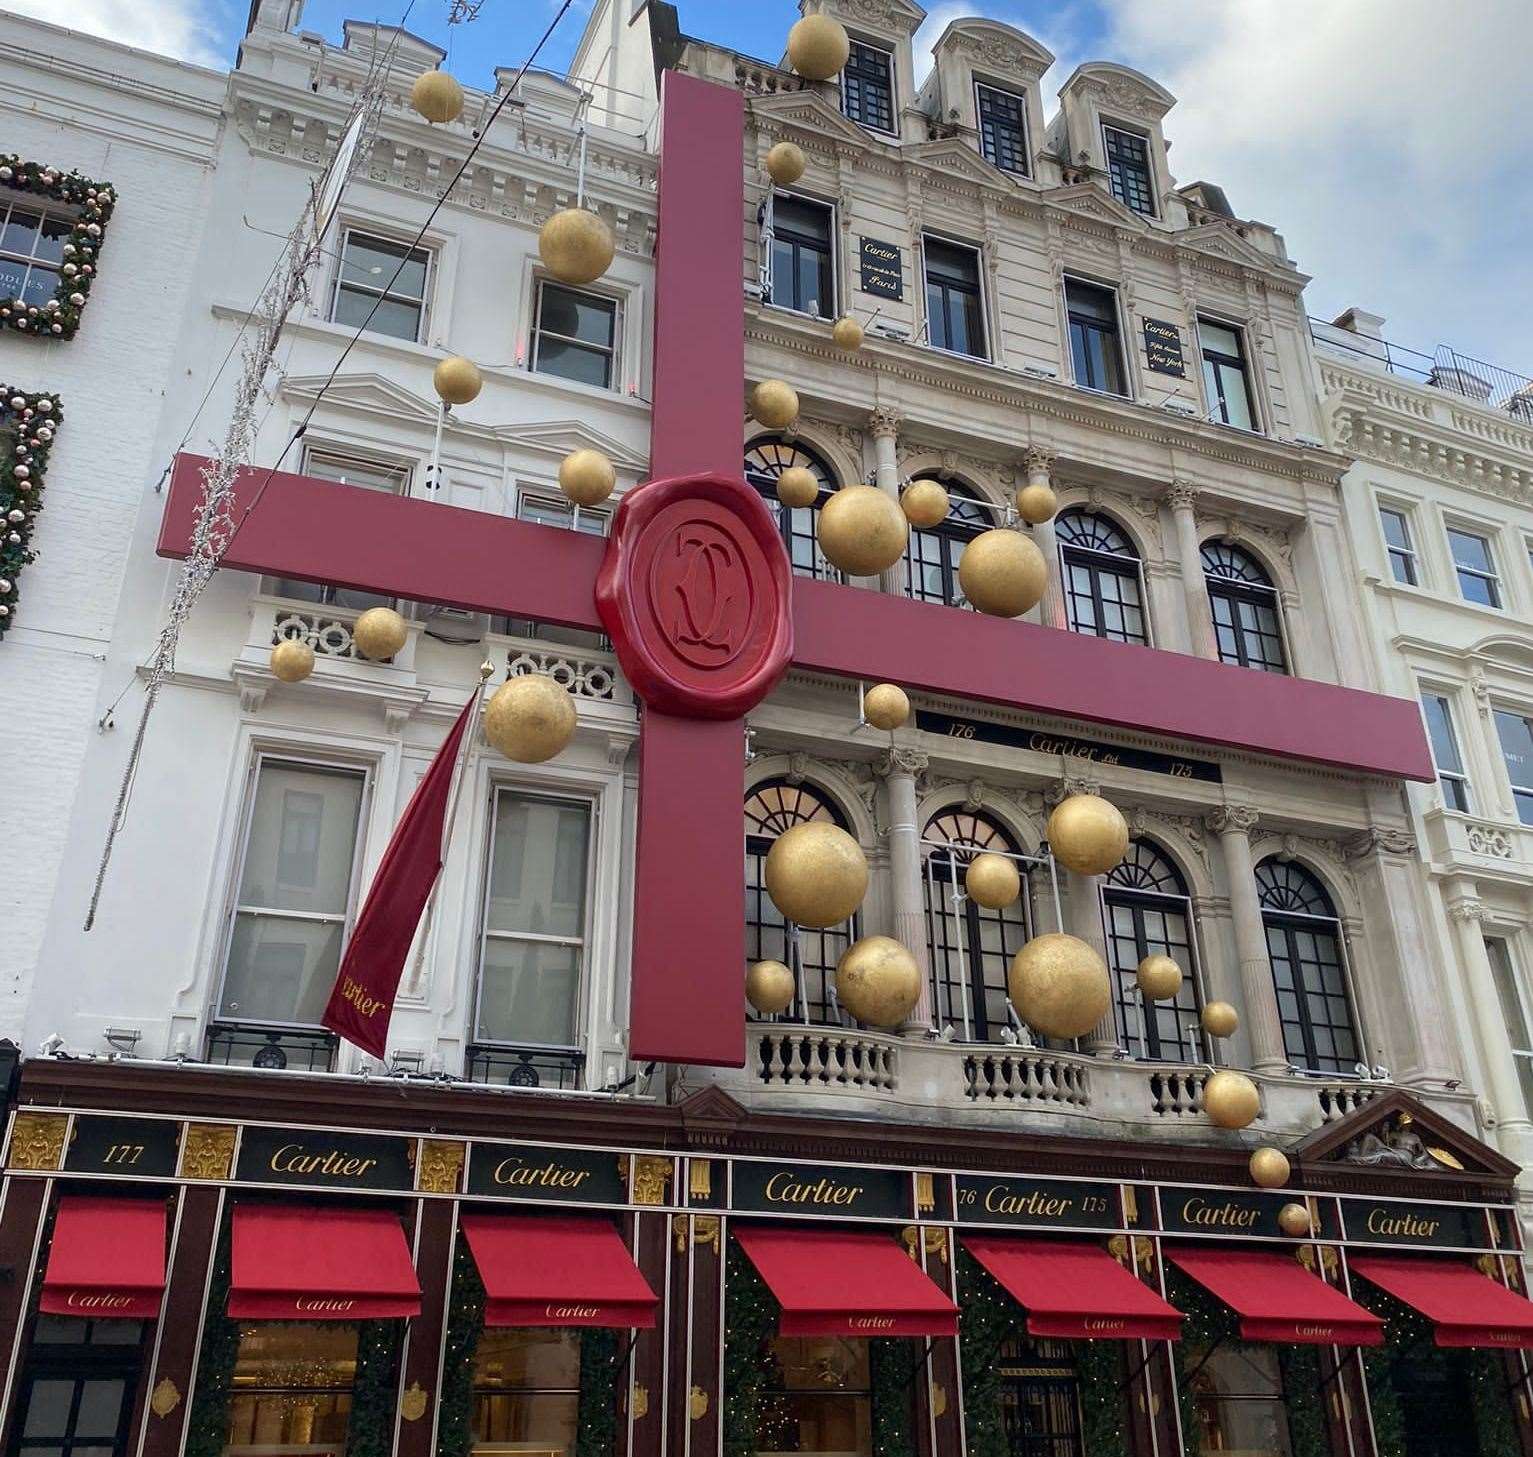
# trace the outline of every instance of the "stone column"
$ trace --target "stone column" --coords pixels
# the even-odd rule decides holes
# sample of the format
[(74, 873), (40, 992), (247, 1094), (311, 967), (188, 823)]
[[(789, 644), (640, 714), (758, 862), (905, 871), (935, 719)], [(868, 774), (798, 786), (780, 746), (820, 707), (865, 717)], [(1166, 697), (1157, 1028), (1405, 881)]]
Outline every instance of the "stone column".
[(1244, 1007), (1243, 1018), (1251, 1050), (1253, 1070), (1263, 1073), (1283, 1073), (1290, 1064), (1283, 1043), (1275, 990), (1255, 877), (1249, 833), (1257, 823), (1256, 811), (1248, 806), (1228, 805), (1209, 814), (1207, 824), (1220, 838), (1229, 885)]
[(909, 1036), (925, 1036), (934, 1026), (925, 917), (923, 867), (917, 811), (917, 777), (927, 769), (928, 757), (916, 750), (891, 745), (874, 766), (883, 783), (883, 806), (887, 827), (891, 889), (891, 935), (912, 953), (921, 974), (921, 995), (900, 1031)]
[(1193, 654), (1217, 661), (1218, 654), (1199, 547), (1195, 514), (1196, 487), (1185, 481), (1174, 481), (1165, 494), (1174, 519), (1180, 569)]
[[(869, 417), (869, 429), (874, 441), (875, 453), (874, 484), (898, 503), (900, 490), (897, 449), (900, 414), (891, 408), (880, 406), (872, 411)], [(880, 574), (880, 590), (895, 595), (904, 595), (907, 589), (908, 563), (904, 558)]]
[[(1064, 629), (1068, 626), (1054, 523), (1052, 519), (1030, 527), (1032, 538), (1043, 556), (1048, 569), (1045, 591), (1038, 608), (1039, 620), (1043, 625)], [(1052, 485), (1051, 474), (1054, 456), (1050, 451), (1032, 447), (1025, 454), (1026, 485)]]
[[(1100, 877), (1081, 873), (1062, 867), (1065, 893), (1067, 898), (1066, 916), (1069, 933), (1093, 947), (1106, 964), (1108, 960), (1106, 941), (1100, 906)], [(1095, 1055), (1111, 1054), (1119, 1045), (1112, 1003), (1093, 1030), (1083, 1039), (1086, 1050)], [(1110, 979), (1115, 975), (1109, 970)]]

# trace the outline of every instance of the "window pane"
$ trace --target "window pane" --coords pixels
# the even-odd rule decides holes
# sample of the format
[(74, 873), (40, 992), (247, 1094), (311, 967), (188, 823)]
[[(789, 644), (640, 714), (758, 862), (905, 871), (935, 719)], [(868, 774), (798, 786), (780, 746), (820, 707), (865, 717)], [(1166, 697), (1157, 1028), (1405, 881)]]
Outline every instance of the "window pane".
[(803, 199), (778, 194), (773, 201), (773, 222), (775, 235), (790, 235), (801, 241), (817, 243), (826, 249), (830, 246), (830, 208)]
[(36, 240), (35, 257), (46, 262), (59, 263), (63, 260), (63, 248), (72, 230), (71, 221), (55, 216), (45, 216)]
[(1447, 534), (1455, 563), (1482, 572), (1489, 573), (1493, 572), (1493, 562), (1488, 540), (1468, 532), (1450, 528)]
[(1449, 705), (1445, 697), (1435, 694), (1423, 694), (1421, 700), (1428, 728), (1435, 764), (1441, 770), (1462, 773), (1463, 767), (1456, 741)]
[(68, 1379), (34, 1381), (32, 1385), (23, 1435), (29, 1438), (62, 1437), (66, 1435), (70, 1407), (73, 1398), (75, 1382)]
[(347, 237), (340, 276), (343, 283), (356, 283), (377, 291), (385, 291), (394, 296), (420, 300), (424, 297), (428, 253), (421, 249), (410, 250), (404, 245), (351, 232)]
[(1379, 514), (1385, 538), (1389, 545), (1408, 551), (1412, 549), (1409, 529), (1404, 515), (1398, 511), (1381, 507)]
[(1104, 127), (1104, 147), (1107, 158), (1111, 189), (1120, 202), (1137, 212), (1153, 216), (1155, 208), (1147, 139), (1143, 136), (1113, 127)]
[(581, 1331), (574, 1328), (486, 1328), (481, 1334), (475, 1353), (474, 1386), (501, 1389), (532, 1387), (545, 1390), (576, 1389), (579, 1385)]
[(363, 293), (344, 286), (338, 291), (334, 319), (336, 323), (355, 329), (362, 328), (388, 336), (413, 341), (419, 337), (420, 306), (390, 299), (380, 299), (378, 295)]
[(20, 296), (27, 273), (26, 266), (16, 261), (0, 258), (0, 298), (14, 298)]
[(317, 1025), (326, 1005), (339, 966), (344, 929), (343, 921), (311, 921), (241, 912), (235, 918), (220, 1014), (238, 1020)]
[(500, 938), (486, 937), (480, 990), (477, 1036), (483, 1040), (568, 1046), (573, 1044), (575, 1029), (575, 1000), (578, 983), (580, 947)]
[(109, 1450), (117, 1434), (126, 1382), (120, 1379), (95, 1379), (83, 1381), (73, 1435), (76, 1440), (105, 1440)]
[(545, 800), (503, 793), (497, 796), (490, 889), (485, 921), (489, 930), (576, 937), (583, 933), (589, 807), (580, 803)]
[(358, 773), (267, 761), (261, 764), (248, 834), (238, 899), (241, 906), (341, 915), (347, 910), (364, 776)]
[(0, 245), (5, 251), (27, 257), (32, 257), (42, 219), (42, 214), (17, 208), (12, 210), (0, 236)]
[(407, 482), (410, 474), (407, 466), (391, 466), (315, 450), (309, 453), (305, 460), (304, 473), (317, 478), (392, 494), (399, 493)]
[(610, 387), (611, 359), (609, 354), (579, 345), (567, 343), (549, 336), (541, 336), (538, 342), (536, 355), (535, 370), (601, 388)]
[(606, 348), (612, 347), (614, 336), (615, 302), (610, 300), (545, 283), (541, 286), (539, 326), (541, 330)]
[(1517, 984), (1517, 975), (1506, 940), (1498, 938), (1485, 938), (1485, 946), (1509, 1043), (1515, 1052), (1524, 1053), (1533, 1052), (1533, 1039), (1530, 1034), (1522, 997)]
[(471, 1422), (475, 1450), (535, 1454), (539, 1457), (574, 1457), (579, 1426), (579, 1393), (475, 1391)]
[(982, 155), (1000, 169), (1025, 175), (1028, 171), (1023, 99), (1012, 93), (981, 85), (977, 89)]
[(1508, 775), (1514, 790), (1519, 817), (1523, 823), (1533, 824), (1533, 720), (1515, 712), (1498, 709), (1493, 713)]

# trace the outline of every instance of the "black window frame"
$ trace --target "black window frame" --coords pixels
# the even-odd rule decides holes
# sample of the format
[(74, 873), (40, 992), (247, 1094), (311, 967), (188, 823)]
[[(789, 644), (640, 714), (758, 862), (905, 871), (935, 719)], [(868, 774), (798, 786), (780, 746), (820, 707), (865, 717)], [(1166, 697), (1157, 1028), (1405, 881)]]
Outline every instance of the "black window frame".
[[(807, 316), (828, 319), (836, 317), (836, 222), (834, 205), (800, 193), (779, 190), (774, 193), (771, 214), (771, 243), (768, 302), (777, 307), (789, 309)], [(817, 310), (806, 307), (799, 294), (800, 264), (803, 256), (811, 252), (818, 257), (821, 288), (820, 306)], [(784, 203), (823, 214), (825, 223), (823, 240), (791, 225), (783, 226)], [(785, 299), (778, 278), (778, 244), (788, 249), (792, 259), (790, 297)]]
[[(1152, 645), (1142, 561), (1128, 533), (1111, 516), (1073, 506), (1059, 513), (1055, 520), (1056, 543), (1060, 559), (1060, 584), (1070, 630), (1108, 640), (1148, 646)], [(1143, 628), (1139, 634), (1111, 630), (1105, 625), (1109, 607), (1121, 614), (1126, 606), (1137, 612)], [(1080, 537), (1070, 539), (1076, 523), (1090, 523), (1094, 540), (1106, 542), (1110, 534), (1122, 541), (1124, 550), (1091, 544)], [(1135, 600), (1131, 603), (1103, 591), (1106, 577), (1133, 584)], [(1085, 573), (1085, 592), (1077, 591), (1076, 569)], [(1095, 624), (1084, 621), (1080, 611), (1088, 602)]]
[[(1117, 288), (1067, 273), (1064, 278), (1064, 298), (1067, 326), (1067, 343), (1073, 383), (1078, 387), (1117, 398), (1130, 398), (1129, 373)], [(1116, 380), (1104, 383), (1085, 377), (1094, 373), (1093, 354), (1088, 346), (1094, 337), (1102, 341), (1101, 354), (1109, 375), (1116, 373)], [(1108, 304), (1104, 314), (1086, 310), (1087, 295), (1094, 295)]]
[[(948, 492), (950, 507), (948, 516), (935, 527), (911, 527), (906, 552), (906, 595), (915, 600), (972, 610), (963, 595), (958, 574), (959, 561), (965, 544), (992, 526), (991, 514), (977, 493), (951, 482), (940, 482)], [(927, 569), (935, 570), (938, 586), (934, 592), (927, 584)], [(912, 480), (937, 479), (923, 473)]]
[[(897, 117), (895, 67), (893, 50), (851, 36), (847, 61), (841, 74), (840, 83), (843, 114), (856, 123), (883, 135), (897, 136)], [(882, 68), (873, 58), (882, 58)]]
[[(781, 436), (769, 434), (755, 437), (745, 447), (743, 473), (746, 480), (763, 498), (777, 523), (794, 574), (839, 583), (845, 578), (824, 556), (819, 546), (817, 531), (818, 513), (840, 484), (828, 461), (801, 442), (784, 440)], [(791, 466), (804, 466), (816, 476), (820, 488), (813, 504), (806, 507), (788, 507), (777, 498), (775, 482)]]
[[(70, 1457), (75, 1448), (99, 1449), (110, 1442), (112, 1457), (125, 1457), (132, 1447), (132, 1416), (152, 1321), (124, 1321), (77, 1317), (58, 1317), (78, 1329), (79, 1341), (38, 1340), (35, 1327), (17, 1371), (8, 1457), (24, 1457), (38, 1449)], [(62, 1437), (25, 1435), (28, 1414), (36, 1385), (41, 1382), (73, 1382), (66, 1425), (72, 1430)], [(84, 1389), (90, 1382), (119, 1382), (122, 1388), (116, 1433), (85, 1436), (74, 1434)], [(136, 1341), (96, 1340), (99, 1328), (138, 1326)]]
[[(1025, 95), (975, 76), (974, 85), (976, 121), (981, 156), (1000, 170), (1012, 175), (1031, 179), (1030, 149)], [(1015, 104), (1015, 117), (1006, 117), (987, 113), (987, 96), (1001, 98)], [(1008, 161), (1008, 157), (1015, 159), (1016, 165)]]
[[(1216, 540), (1203, 543), (1200, 550), (1219, 662), (1286, 675), (1291, 674), (1279, 592), (1258, 560), (1241, 546)], [(1276, 644), (1276, 655), (1253, 651), (1253, 641), (1262, 647), (1270, 640)], [(1227, 604), (1229, 621), (1221, 620), (1220, 603)], [(1254, 622), (1240, 609), (1249, 608)], [(1243, 566), (1244, 572), (1235, 572), (1235, 566)], [(1270, 617), (1270, 628), (1263, 615)]]
[[(613, 391), (619, 388), (616, 378), (618, 374), (621, 318), (621, 300), (614, 295), (570, 286), (540, 275), (535, 281), (533, 320), (528, 355), (529, 371), (593, 389)], [(576, 297), (583, 302), (600, 306), (608, 315), (610, 322), (610, 342), (604, 346), (574, 336), (558, 333), (544, 327), (544, 305), (549, 289)], [(606, 377), (603, 384), (597, 386), (588, 380), (542, 365), (542, 341), (546, 337), (582, 354), (604, 356), (606, 360)]]
[[(937, 234), (923, 233), (921, 252), (928, 345), (958, 356), (989, 362), (990, 357), (987, 313), (984, 294), (982, 252), (979, 246)], [(933, 248), (966, 257), (972, 264), (972, 278), (963, 277), (956, 271), (941, 267), (934, 282), (932, 264)], [(966, 336), (977, 335), (978, 349), (960, 348), (952, 342), (954, 335), (953, 319), (955, 302), (961, 308)]]
[[(1074, 1342), (1030, 1335), (1014, 1326), (993, 1357), (999, 1384), (999, 1407), (1005, 1451), (1036, 1457), (1087, 1457), (1079, 1365), (1074, 1354)], [(1040, 1415), (1044, 1418), (1041, 1431), (1035, 1419)]]
[[(1246, 344), (1246, 331), (1243, 325), (1209, 315), (1199, 315), (1197, 319), (1200, 351), (1205, 387), (1211, 395), (1207, 415), (1232, 428), (1262, 434), (1261, 414), (1258, 408)], [(1230, 403), (1227, 391), (1227, 377), (1232, 375), (1238, 378), (1250, 424), (1246, 425), (1230, 418)], [(1211, 345), (1203, 332), (1210, 327), (1225, 331), (1234, 338), (1237, 352), (1232, 355)]]
[[(1420, 586), (1420, 558), (1414, 544), (1409, 510), (1403, 506), (1379, 500), (1377, 507), (1380, 529), (1383, 536), (1392, 577), (1397, 584)], [(1398, 523), (1400, 540), (1396, 541), (1391, 536), (1389, 523), (1391, 519)]]
[[(1495, 549), (1494, 532), (1481, 530), (1471, 526), (1448, 523), (1444, 529), (1460, 598), (1474, 605), (1488, 607), (1498, 610), (1504, 609), (1505, 603)], [(1475, 542), (1483, 546), (1487, 566), (1481, 567), (1462, 561), (1455, 547), (1458, 539)], [(1483, 583), (1490, 599), (1487, 603), (1465, 591), (1466, 579)]]
[(1511, 756), (1503, 730), (1503, 720), (1519, 720), (1524, 726), (1524, 731), (1533, 738), (1533, 711), (1525, 711), (1519, 708), (1493, 706), (1492, 715), (1497, 734), (1497, 746), (1512, 791), (1515, 811), (1521, 824), (1533, 825), (1533, 773), (1527, 785), (1520, 785), (1513, 775)]
[(1450, 694), (1431, 687), (1422, 687), (1419, 696), (1429, 743), (1441, 793), (1446, 807), (1461, 812), (1469, 812), (1471, 804), (1469, 776), (1465, 768)]
[[(1147, 133), (1104, 119), (1101, 124), (1104, 157), (1112, 195), (1127, 208), (1143, 217), (1158, 218), (1155, 191), (1155, 171), (1151, 154), (1151, 138)], [(1114, 138), (1121, 138), (1131, 145), (1126, 148), (1115, 142)], [(1143, 206), (1133, 199), (1142, 194)], [(1140, 156), (1131, 155), (1137, 145)]]

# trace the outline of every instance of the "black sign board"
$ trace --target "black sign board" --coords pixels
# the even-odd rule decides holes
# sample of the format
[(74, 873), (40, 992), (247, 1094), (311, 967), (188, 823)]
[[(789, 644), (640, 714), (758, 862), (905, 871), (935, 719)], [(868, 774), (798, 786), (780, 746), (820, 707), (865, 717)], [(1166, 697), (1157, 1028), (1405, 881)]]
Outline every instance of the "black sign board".
[(1185, 373), (1180, 330), (1174, 323), (1147, 318), (1143, 322), (1145, 345), (1148, 366), (1153, 371), (1185, 378)]
[(126, 1174), (148, 1177), (170, 1177), (176, 1173), (180, 1130), (180, 1123), (174, 1121), (80, 1114), (75, 1117), (71, 1140), (64, 1159), (64, 1171), (72, 1173)]
[(1168, 1232), (1197, 1234), (1211, 1237), (1236, 1236), (1285, 1237), (1278, 1223), (1278, 1213), (1292, 1198), (1281, 1194), (1214, 1190), (1168, 1186), (1160, 1190), (1163, 1225)]
[(408, 1190), (414, 1187), (412, 1163), (414, 1139), (333, 1131), (256, 1127), (246, 1127), (242, 1134), (235, 1178), (241, 1181), (374, 1190)]
[(916, 726), (923, 730), (955, 738), (1007, 745), (1053, 755), (1067, 754), (1101, 764), (1115, 765), (1169, 775), (1173, 777), (1217, 783), (1223, 778), (1218, 764), (1155, 751), (1097, 743), (1068, 736), (979, 720), (969, 720), (920, 709), (916, 715)]
[(897, 302), (903, 298), (903, 285), (901, 251), (897, 245), (862, 236), (860, 254), (861, 292)]
[(912, 1213), (911, 1184), (909, 1175), (900, 1171), (850, 1166), (790, 1165), (741, 1160), (733, 1164), (733, 1208), (739, 1212), (750, 1211), (797, 1215), (884, 1218), (910, 1218)]
[(1482, 1211), (1451, 1205), (1431, 1205), (1390, 1201), (1350, 1200), (1344, 1203), (1345, 1236), (1351, 1242), (1429, 1248), (1437, 1247), (1483, 1248), (1490, 1244)]
[(620, 1205), (628, 1202), (621, 1172), (628, 1156), (610, 1152), (505, 1143), (474, 1144), (469, 1165), (468, 1192), (472, 1194), (528, 1201)]
[(973, 1175), (957, 1175), (957, 1218), (964, 1223), (982, 1223), (1035, 1228), (1093, 1228), (1116, 1227), (1118, 1220), (1118, 1193), (1113, 1185)]

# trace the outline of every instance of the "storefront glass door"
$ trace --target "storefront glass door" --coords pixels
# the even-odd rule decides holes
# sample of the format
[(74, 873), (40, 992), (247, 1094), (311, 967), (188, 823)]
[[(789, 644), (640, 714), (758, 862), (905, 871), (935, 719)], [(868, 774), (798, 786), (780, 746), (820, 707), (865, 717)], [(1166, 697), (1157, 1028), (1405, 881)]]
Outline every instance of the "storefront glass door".
[(38, 1318), (30, 1354), (20, 1382), (11, 1457), (120, 1457), (127, 1452), (129, 1424), (140, 1361), (142, 1324), (136, 1321), (94, 1320), (43, 1315)]
[(1001, 1412), (1008, 1457), (1084, 1457), (1078, 1381), (1074, 1362), (1065, 1343), (1043, 1340), (1011, 1340), (1003, 1346), (998, 1359), (1002, 1381)]
[(1431, 1359), (1405, 1362), (1395, 1373), (1393, 1384), (1400, 1405), (1406, 1457), (1480, 1457), (1481, 1452), (1463, 1352), (1433, 1350)]

